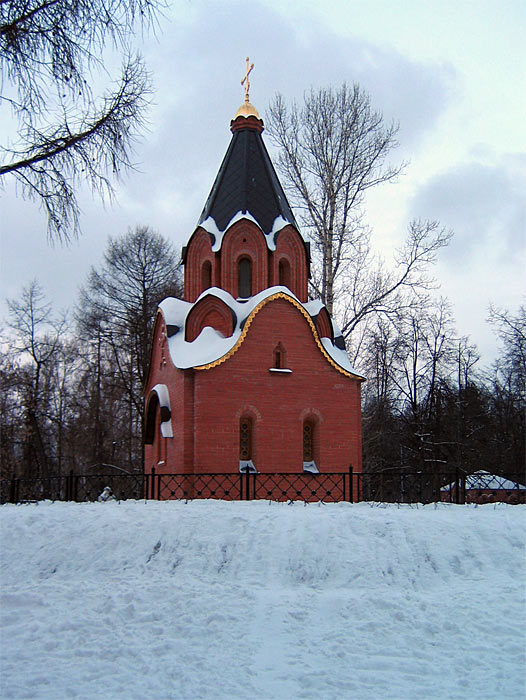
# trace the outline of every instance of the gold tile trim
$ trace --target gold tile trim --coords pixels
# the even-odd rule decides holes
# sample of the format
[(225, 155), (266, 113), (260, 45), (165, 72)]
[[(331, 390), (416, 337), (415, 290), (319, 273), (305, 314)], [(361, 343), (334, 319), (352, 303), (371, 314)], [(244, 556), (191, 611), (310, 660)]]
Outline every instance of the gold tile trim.
[(203, 365), (194, 367), (195, 370), (208, 370), (218, 366), (226, 361), (237, 351), (247, 335), (250, 325), (259, 311), (268, 303), (277, 299), (283, 299), (287, 301), (297, 308), (307, 321), (311, 329), (314, 339), (320, 350), (330, 364), (339, 372), (345, 376), (362, 379), (356, 375), (345, 370), (341, 367), (332, 359), (323, 346), (320, 340), (315, 326), (310, 316), (302, 304), (286, 294), (282, 292), (278, 292), (263, 300), (250, 314), (246, 320), (242, 333), (233, 348), (224, 355), (213, 362)]

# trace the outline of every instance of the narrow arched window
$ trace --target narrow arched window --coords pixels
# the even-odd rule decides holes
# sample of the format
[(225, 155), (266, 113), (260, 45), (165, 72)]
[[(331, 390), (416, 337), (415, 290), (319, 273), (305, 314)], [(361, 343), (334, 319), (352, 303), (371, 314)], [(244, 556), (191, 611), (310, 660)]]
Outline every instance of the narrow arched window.
[(156, 436), (156, 426), (158, 423), (158, 413), (160, 412), (159, 401), (156, 393), (152, 393), (147, 405), (146, 412), (146, 416), (144, 434), (144, 443), (151, 445), (153, 444)]
[(155, 459), (157, 464), (161, 463), (163, 459), (163, 448), (165, 441), (161, 433), (160, 427), (161, 417), (161, 411), (157, 411), (156, 421), (155, 438), (154, 442), (155, 450)]
[(282, 369), (287, 367), (287, 363), (286, 352), (284, 347), (280, 342), (275, 348), (273, 352), (273, 367), (276, 369)]
[(239, 438), (239, 457), (240, 461), (247, 461), (252, 459), (252, 420), (248, 417), (242, 417), (240, 421)]
[(245, 257), (240, 259), (238, 265), (238, 296), (241, 298), (249, 298), (252, 294), (252, 263), (250, 259)]
[(312, 421), (305, 421), (303, 425), (303, 462), (310, 462), (314, 460), (314, 427)]
[(212, 273), (212, 266), (210, 260), (204, 260), (201, 270), (201, 291), (204, 291), (212, 286), (212, 279), (211, 281)]
[(279, 285), (289, 287), (290, 289), (290, 265), (287, 259), (282, 258), (279, 262), (278, 271)]

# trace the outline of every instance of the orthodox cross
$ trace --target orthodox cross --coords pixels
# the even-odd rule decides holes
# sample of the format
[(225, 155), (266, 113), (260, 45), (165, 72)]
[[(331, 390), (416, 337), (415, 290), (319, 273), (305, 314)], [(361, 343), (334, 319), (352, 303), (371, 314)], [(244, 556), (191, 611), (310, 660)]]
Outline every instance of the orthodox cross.
[(254, 62), (249, 66), (249, 57), (246, 57), (246, 72), (244, 77), (241, 82), (241, 85), (244, 85), (246, 81), (245, 90), (245, 102), (249, 103), (249, 92), (250, 86), (249, 75), (251, 71), (252, 71), (254, 67)]

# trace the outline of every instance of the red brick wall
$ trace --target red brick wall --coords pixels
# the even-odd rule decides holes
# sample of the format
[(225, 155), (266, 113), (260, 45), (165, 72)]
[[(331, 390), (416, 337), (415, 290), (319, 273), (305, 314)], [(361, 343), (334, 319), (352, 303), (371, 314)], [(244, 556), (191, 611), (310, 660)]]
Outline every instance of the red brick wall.
[(187, 248), (184, 281), (184, 294), (185, 300), (192, 302), (196, 300), (203, 290), (202, 285), (202, 266), (205, 261), (210, 261), (212, 269), (211, 272), (211, 286), (220, 286), (219, 273), (218, 268), (219, 262), (211, 249), (211, 240), (209, 235), (203, 228), (198, 228), (191, 238)]
[[(155, 326), (152, 347), (150, 371), (145, 388), (145, 398), (149, 398), (152, 388), (157, 384), (165, 384), (169, 391), (173, 438), (165, 438), (161, 436), (159, 426), (159, 417), (157, 417), (154, 444), (145, 446), (145, 473), (150, 473), (153, 466), (158, 472), (171, 473), (175, 471), (183, 472), (185, 463), (184, 456), (184, 442), (185, 428), (188, 433), (189, 412), (185, 410), (185, 372), (175, 368), (170, 360), (163, 316), (159, 312)], [(157, 465), (159, 453), (163, 455), (164, 465)], [(190, 471), (192, 471), (193, 463), (189, 463)]]
[[(341, 373), (329, 363), (317, 344), (310, 326), (300, 311), (285, 299), (276, 299), (265, 304), (255, 316), (239, 349), (226, 361), (211, 369), (197, 370), (177, 370), (169, 358), (163, 317), (159, 314), (154, 335), (151, 370), (146, 387), (146, 397), (156, 383), (166, 384), (169, 389), (174, 438), (162, 438), (157, 424), (154, 445), (145, 445), (145, 467), (148, 474), (154, 465), (159, 473), (237, 472), (239, 465), (239, 419), (245, 413), (253, 417), (254, 429), (254, 463), (260, 472), (303, 471), (303, 421), (308, 418), (315, 419), (315, 455), (319, 471), (346, 471), (351, 463), (355, 471), (361, 471), (361, 450), (360, 381)], [(285, 350), (287, 367), (292, 373), (270, 372), (278, 342)], [(159, 453), (164, 459), (164, 465), (157, 465)]]
[(279, 232), (276, 245), (276, 250), (272, 257), (271, 268), (269, 278), (269, 286), (273, 286), (279, 284), (279, 262), (282, 258), (288, 261), (290, 265), (291, 278), (289, 287), (301, 302), (306, 302), (308, 298), (307, 288), (308, 284), (308, 267), (306, 249), (298, 233), (290, 224)]
[[(302, 314), (288, 302), (280, 299), (270, 302), (261, 309), (250, 326), (247, 336), (237, 352), (222, 364), (211, 369), (195, 371), (195, 470), (216, 472), (237, 470), (239, 462), (239, 419), (245, 411), (254, 419), (254, 463), (259, 471), (302, 471), (303, 457), (303, 419), (312, 416), (317, 419), (319, 469), (325, 471), (346, 471), (351, 463), (356, 471), (361, 470), (360, 382), (344, 375), (330, 365), (315, 342), (311, 329)], [(279, 341), (286, 348), (289, 373), (270, 372), (273, 362), (273, 351)]]
[[(475, 503), (482, 504), (494, 502), (515, 503), (526, 503), (526, 491), (515, 489), (466, 489), (465, 494), (465, 499), (466, 503)], [(453, 486), (451, 492), (441, 491), (441, 501), (452, 502), (456, 502), (456, 487)]]
[(308, 270), (307, 252), (298, 232), (290, 225), (281, 230), (278, 235), (275, 252), (268, 249), (264, 236), (259, 228), (249, 220), (241, 220), (233, 225), (225, 234), (219, 253), (212, 253), (210, 236), (204, 229), (198, 228), (189, 241), (186, 255), (185, 276), (185, 300), (194, 302), (204, 290), (202, 282), (202, 268), (205, 261), (209, 261), (211, 265), (211, 286), (216, 286), (226, 290), (236, 299), (238, 295), (238, 263), (241, 257), (248, 257), (252, 262), (252, 295), (269, 287), (279, 285), (279, 263), (282, 259), (287, 261), (290, 267), (290, 290), (303, 302), (307, 302)]
[(240, 259), (245, 257), (251, 260), (252, 266), (252, 296), (268, 287), (268, 274), (267, 245), (260, 228), (248, 220), (241, 220), (229, 228), (225, 234), (221, 249), (221, 282), (219, 286), (230, 293), (234, 298), (238, 298), (238, 264)]

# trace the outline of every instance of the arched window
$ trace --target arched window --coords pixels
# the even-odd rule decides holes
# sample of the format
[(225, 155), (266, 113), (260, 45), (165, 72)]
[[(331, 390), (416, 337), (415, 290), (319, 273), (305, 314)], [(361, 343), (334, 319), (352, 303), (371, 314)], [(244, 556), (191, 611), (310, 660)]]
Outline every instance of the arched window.
[(252, 437), (253, 439), (252, 420), (250, 417), (242, 417), (240, 421), (239, 434), (239, 457), (240, 461), (244, 462), (252, 460)]
[(238, 265), (238, 296), (241, 298), (249, 298), (252, 294), (252, 261), (248, 258), (244, 257), (239, 260)]
[(278, 273), (279, 285), (289, 287), (291, 282), (290, 277), (291, 277), (290, 270), (290, 266), (289, 261), (282, 257), (279, 262), (278, 269)]
[(158, 422), (158, 414), (160, 410), (158, 397), (156, 393), (152, 393), (147, 405), (144, 435), (144, 443), (147, 444), (152, 445), (154, 442), (156, 434), (156, 425)]
[(212, 266), (210, 260), (204, 260), (201, 270), (201, 291), (204, 291), (212, 286)]
[(303, 462), (309, 462), (313, 461), (314, 457), (314, 452), (313, 450), (314, 446), (313, 442), (314, 436), (314, 427), (311, 421), (305, 421), (303, 425)]
[(318, 460), (317, 429), (317, 425), (314, 419), (308, 417), (303, 423), (303, 471), (314, 474), (320, 473), (315, 460)]

